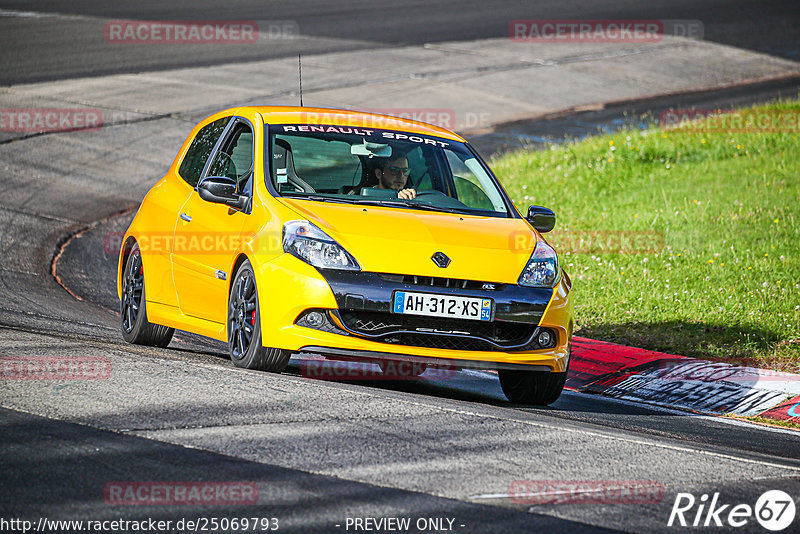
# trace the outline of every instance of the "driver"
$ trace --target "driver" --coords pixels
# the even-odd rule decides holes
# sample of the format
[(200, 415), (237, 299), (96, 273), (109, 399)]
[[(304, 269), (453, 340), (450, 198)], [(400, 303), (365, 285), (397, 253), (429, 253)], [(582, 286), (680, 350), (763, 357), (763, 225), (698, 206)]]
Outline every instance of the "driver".
[(398, 198), (409, 200), (416, 198), (416, 191), (412, 188), (404, 188), (408, 179), (410, 170), (408, 160), (404, 155), (399, 155), (393, 158), (389, 158), (383, 162), (383, 164), (374, 170), (378, 184), (375, 188), (382, 189), (390, 189), (398, 191)]

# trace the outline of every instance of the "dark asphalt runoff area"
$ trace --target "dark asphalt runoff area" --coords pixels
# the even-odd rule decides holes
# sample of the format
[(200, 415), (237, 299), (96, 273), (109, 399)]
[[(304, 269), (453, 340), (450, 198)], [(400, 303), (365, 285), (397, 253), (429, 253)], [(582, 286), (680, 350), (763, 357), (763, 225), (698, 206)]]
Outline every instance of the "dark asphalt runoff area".
[[(184, 117), (165, 115), (90, 131), (38, 135), (0, 143), (0, 225), (0, 356), (103, 358), (112, 366), (109, 379), (86, 381), (0, 380), (0, 527), (2, 520), (170, 520), (209, 518), (278, 518), (281, 532), (354, 532), (347, 519), (411, 518), (453, 528), (415, 529), (410, 532), (681, 532), (666, 525), (678, 493), (719, 495), (724, 504), (754, 504), (766, 490), (783, 490), (800, 503), (800, 443), (797, 433), (569, 392), (547, 409), (508, 404), (493, 373), (473, 371), (407, 381), (323, 381), (303, 377), (296, 359), (282, 376), (234, 368), (222, 344), (179, 331), (167, 350), (124, 344), (116, 311), (114, 238), (124, 231), (146, 190), (164, 172), (193, 123)], [(517, 18), (655, 18), (703, 20), (705, 39), (798, 60), (800, 7), (796, 2), (518, 2), (255, 2), (136, 3), (31, 1), (0, 1), (0, 85), (218, 64), (327, 52), (507, 36), (508, 21)], [(797, 95), (800, 81), (788, 79), (755, 85), (612, 104), (599, 109), (550, 116), (534, 122), (508, 124), (470, 138), (482, 153), (554, 143), (628, 125), (639, 126), (669, 107), (726, 107)], [(301, 36), (291, 42), (250, 47), (108, 47), (101, 39), (105, 21), (125, 18), (141, 20), (249, 19), (295, 21)], [(105, 489), (114, 483), (177, 484), (228, 481), (257, 486), (257, 501), (249, 504), (125, 505), (108, 500)], [(520, 481), (592, 481), (611, 487), (632, 480), (660, 490), (642, 503), (599, 502), (589, 493), (574, 502), (550, 504), (512, 497), (511, 488)], [(764, 532), (753, 518), (740, 532)], [(77, 531), (64, 526), (51, 532)]]
[[(800, 59), (800, 3), (795, 1), (655, 0), (644, 2), (613, 0), (587, 2), (554, 0), (523, 2), (516, 0), (484, 1), (480, 0), (424, 2), (415, 0), (362, 0), (357, 2), (236, 0), (225, 2), (206, 0), (188, 3), (150, 0), (130, 2), (2, 0), (0, 8), (13, 15), (0, 17), (0, 85), (83, 77), (239, 62), (345, 50), (372, 49), (439, 42), (509, 37), (509, 21), (520, 19), (638, 19), (695, 20), (702, 22), (705, 40), (792, 59)], [(295, 23), (300, 38), (267, 40), (254, 45), (229, 44), (164, 47), (147, 45), (111, 46), (105, 43), (103, 29), (106, 21), (117, 20), (251, 20), (267, 22), (282, 21)]]

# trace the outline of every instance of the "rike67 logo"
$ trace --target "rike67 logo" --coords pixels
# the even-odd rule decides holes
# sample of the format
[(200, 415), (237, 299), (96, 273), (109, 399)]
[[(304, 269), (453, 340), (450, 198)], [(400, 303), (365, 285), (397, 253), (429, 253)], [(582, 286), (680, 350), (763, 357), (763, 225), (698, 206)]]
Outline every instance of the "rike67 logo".
[(720, 502), (720, 492), (715, 492), (712, 497), (704, 493), (698, 500), (692, 493), (678, 493), (670, 514), (667, 526), (696, 527), (731, 527), (736, 528), (746, 526), (754, 519), (765, 529), (776, 532), (785, 530), (793, 523), (796, 511), (795, 502), (791, 496), (780, 490), (771, 490), (762, 494), (757, 500), (754, 506), (742, 503), (734, 505)]

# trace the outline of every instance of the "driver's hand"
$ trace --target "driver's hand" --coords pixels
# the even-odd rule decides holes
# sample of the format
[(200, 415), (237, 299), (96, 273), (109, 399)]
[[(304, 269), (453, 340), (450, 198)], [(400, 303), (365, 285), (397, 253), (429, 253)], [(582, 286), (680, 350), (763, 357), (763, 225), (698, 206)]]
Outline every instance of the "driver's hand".
[(416, 193), (415, 189), (408, 188), (410, 189), (404, 189), (399, 191), (398, 193), (398, 197), (399, 199), (403, 199), (410, 200), (415, 198), (416, 197)]

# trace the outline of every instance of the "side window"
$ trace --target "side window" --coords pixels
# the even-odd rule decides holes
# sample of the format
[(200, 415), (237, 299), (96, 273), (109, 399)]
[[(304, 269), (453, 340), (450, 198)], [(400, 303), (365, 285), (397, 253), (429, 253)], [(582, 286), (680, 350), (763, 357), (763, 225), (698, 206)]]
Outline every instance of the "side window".
[(200, 130), (192, 142), (183, 159), (179, 168), (179, 173), (186, 182), (194, 188), (197, 184), (203, 169), (218, 139), (231, 119), (231, 117), (224, 117), (207, 125)]
[(237, 181), (239, 191), (245, 191), (252, 175), (253, 161), (253, 149), (254, 135), (249, 125), (243, 122), (239, 122), (235, 126), (228, 137), (215, 155), (208, 172), (208, 176), (224, 176)]

